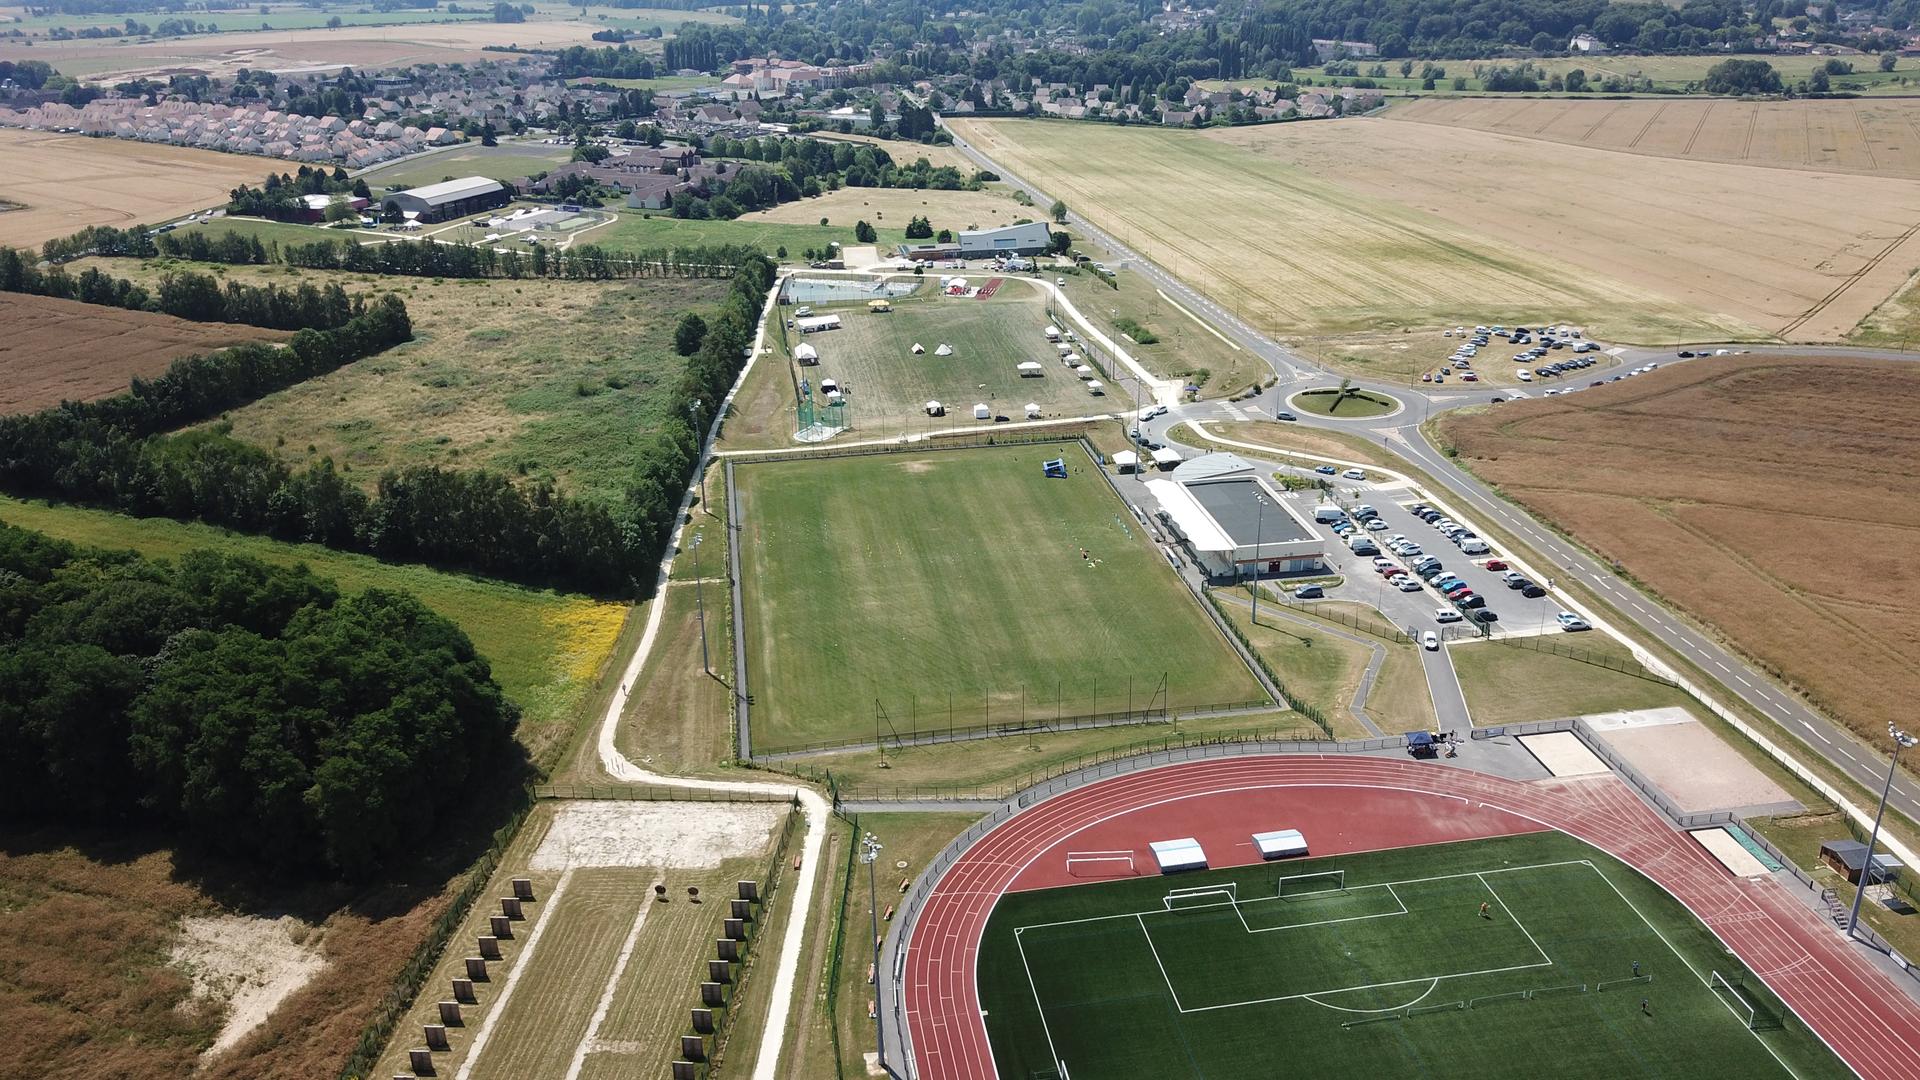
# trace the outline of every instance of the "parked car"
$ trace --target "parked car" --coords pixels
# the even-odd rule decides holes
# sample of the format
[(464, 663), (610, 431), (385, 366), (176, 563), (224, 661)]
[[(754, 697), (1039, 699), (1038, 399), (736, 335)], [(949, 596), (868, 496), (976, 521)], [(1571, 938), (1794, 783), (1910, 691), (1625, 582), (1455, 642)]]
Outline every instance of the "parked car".
[(1429, 651), (1437, 651), (1439, 647), (1439, 640), (1437, 634), (1432, 631), (1427, 631), (1422, 634), (1421, 641), (1423, 648)]
[(1546, 590), (1537, 584), (1529, 583), (1520, 590), (1522, 596), (1528, 598), (1538, 598), (1546, 595)]
[(1142, 409), (1139, 414), (1139, 420), (1148, 421), (1167, 414), (1169, 410), (1165, 405), (1155, 404)]
[(1376, 557), (1372, 559), (1372, 564), (1377, 573), (1385, 573), (1388, 569), (1393, 568), (1397, 565), (1392, 560), (1382, 557)]
[(1500, 559), (1490, 559), (1484, 564), (1484, 568), (1490, 571), (1503, 571), (1508, 569), (1508, 564)]
[(1470, 609), (1483, 608), (1485, 604), (1484, 598), (1477, 594), (1468, 594), (1454, 599), (1461, 607)]
[(1437, 623), (1448, 623), (1461, 621), (1463, 617), (1458, 611), (1450, 608), (1440, 608), (1435, 611), (1434, 618)]
[(1481, 608), (1473, 611), (1471, 616), (1473, 620), (1482, 624), (1488, 624), (1498, 621), (1498, 614), (1489, 608)]
[(1518, 591), (1536, 585), (1531, 580), (1523, 577), (1520, 577), (1516, 579), (1507, 581), (1507, 588)]
[(1556, 615), (1556, 619), (1563, 631), (1574, 632), (1590, 630), (1592, 626), (1573, 612), (1562, 611)]
[(1293, 590), (1293, 596), (1299, 599), (1324, 598), (1324, 590), (1322, 586), (1309, 584), (1300, 586)]
[(1373, 517), (1366, 520), (1366, 527), (1370, 530), (1378, 532), (1386, 530), (1389, 526), (1385, 521), (1377, 517)]
[(1502, 580), (1510, 585), (1516, 582), (1525, 581), (1526, 579), (1524, 575), (1516, 571), (1509, 570), (1502, 575)]
[(1337, 471), (1335, 466), (1329, 465), (1322, 465), (1315, 468), (1316, 473), (1327, 475), (1335, 475)]
[(1421, 591), (1422, 587), (1419, 581), (1411, 577), (1402, 577), (1396, 580), (1397, 586), (1400, 591), (1409, 593)]

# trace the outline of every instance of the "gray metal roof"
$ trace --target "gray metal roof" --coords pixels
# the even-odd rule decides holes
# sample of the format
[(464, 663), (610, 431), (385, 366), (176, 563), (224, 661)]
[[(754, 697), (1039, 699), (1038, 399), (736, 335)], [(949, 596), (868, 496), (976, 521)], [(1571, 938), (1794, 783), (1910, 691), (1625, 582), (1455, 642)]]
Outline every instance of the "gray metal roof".
[(503, 190), (504, 186), (500, 182), (484, 177), (474, 176), (451, 180), (393, 193), (397, 195), (402, 194), (424, 201), (430, 205), (437, 205)]
[(1260, 489), (1253, 477), (1227, 478), (1185, 484), (1189, 493), (1238, 546), (1251, 547), (1256, 543), (1269, 544), (1313, 539), (1313, 534), (1271, 496), (1267, 496), (1264, 511), (1254, 498)]

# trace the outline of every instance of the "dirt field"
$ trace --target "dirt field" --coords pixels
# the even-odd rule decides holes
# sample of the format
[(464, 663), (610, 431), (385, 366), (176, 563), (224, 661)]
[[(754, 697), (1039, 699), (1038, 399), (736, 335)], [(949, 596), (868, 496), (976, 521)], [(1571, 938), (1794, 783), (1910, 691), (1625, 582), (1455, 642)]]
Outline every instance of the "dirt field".
[[(463, 1007), (463, 1026), (450, 1032), (453, 1050), (434, 1057), (441, 1075), (478, 1080), (565, 1076), (577, 1057), (587, 1077), (664, 1075), (697, 999), (696, 989), (737, 880), (760, 877), (788, 809), (778, 804), (611, 802), (548, 802), (536, 810), (501, 863), (484, 901), (472, 910), (371, 1076), (406, 1073), (407, 1049), (421, 1045), (421, 1024), (437, 1022), (437, 1007), (500, 908), (493, 897), (511, 895), (510, 878), (530, 877), (536, 895), (484, 982), (476, 986), (478, 1002)], [(669, 886), (669, 901), (657, 903), (651, 893), (655, 883)], [(703, 903), (688, 902), (689, 884), (704, 893)]]
[(192, 322), (168, 316), (43, 297), (0, 293), (0, 414), (33, 411), (69, 400), (89, 400), (125, 391), (133, 377), (160, 375), (174, 358), (246, 341), (285, 338), (284, 333), (244, 326)]
[(539, 21), (502, 25), (489, 21), (397, 26), (257, 31), (199, 35), (149, 42), (81, 40), (22, 44), (0, 43), (0, 60), (43, 60), (64, 73), (103, 81), (164, 72), (195, 71), (211, 74), (228, 73), (241, 67), (279, 72), (321, 70), (346, 66), (359, 70), (433, 63), (475, 62), (500, 57), (482, 47), (515, 45), (531, 48), (556, 48), (589, 43), (597, 26), (584, 22)]
[(1911, 720), (1902, 710), (1920, 689), (1912, 657), (1920, 652), (1920, 577), (1909, 556), (1920, 547), (1920, 421), (1920, 368), (1904, 363), (1748, 356), (1693, 361), (1563, 399), (1514, 402), (1489, 413), (1445, 416), (1438, 427), (1458, 447), (1459, 461), (1724, 636), (1822, 709), (1866, 736), (1883, 738), (1886, 722)]
[(0, 129), (0, 199), (24, 207), (0, 212), (0, 244), (29, 248), (90, 225), (125, 226), (134, 223), (157, 223), (226, 201), (228, 191), (241, 182), (258, 183), (272, 165), (266, 159), (123, 140)]
[(1483, 131), (1644, 155), (1802, 170), (1920, 179), (1920, 100), (1845, 100), (1749, 101), (1698, 98), (1675, 100), (1596, 100), (1477, 98), (1444, 100), (1426, 99), (1395, 106), (1386, 118)]

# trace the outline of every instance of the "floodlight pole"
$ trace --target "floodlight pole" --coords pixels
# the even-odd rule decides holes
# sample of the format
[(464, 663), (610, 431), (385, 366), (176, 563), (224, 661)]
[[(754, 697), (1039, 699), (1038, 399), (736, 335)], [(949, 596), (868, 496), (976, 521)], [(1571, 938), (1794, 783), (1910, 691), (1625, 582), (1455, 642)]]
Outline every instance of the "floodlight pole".
[(692, 416), (693, 430), (696, 437), (696, 468), (699, 473), (700, 497), (701, 507), (711, 516), (715, 516), (707, 500), (705, 485), (705, 476), (706, 470), (702, 452), (705, 445), (705, 438), (700, 426), (701, 401), (695, 399), (689, 403), (689, 409)]
[(1851, 909), (1846, 929), (1847, 935), (1851, 940), (1854, 936), (1865, 892), (1874, 875), (1874, 849), (1897, 768), (1898, 757), (1902, 749), (1920, 744), (1920, 739), (1901, 730), (1889, 722), (1888, 731), (1894, 744), (1886, 781), (1871, 832), (1861, 874), (1861, 879)]
[(882, 846), (874, 835), (866, 832), (862, 837), (860, 858), (868, 867), (870, 902), (870, 922), (873, 938), (874, 985), (876, 994), (875, 1009), (877, 1062), (885, 1064), (884, 1024), (885, 1003), (879, 1000), (880, 988), (880, 937), (877, 927), (878, 916), (874, 866)]
[(1252, 622), (1257, 626), (1258, 602), (1258, 593), (1260, 586), (1259, 560), (1260, 550), (1263, 545), (1263, 518), (1266, 501), (1263, 495), (1256, 492), (1254, 497), (1257, 505), (1257, 518), (1254, 583), (1252, 593)]
[(703, 588), (698, 552), (703, 539), (703, 533), (696, 533), (690, 545), (694, 553), (696, 594), (703, 663), (703, 668), (708, 675), (712, 675), (708, 649), (707, 636), (705, 632)]

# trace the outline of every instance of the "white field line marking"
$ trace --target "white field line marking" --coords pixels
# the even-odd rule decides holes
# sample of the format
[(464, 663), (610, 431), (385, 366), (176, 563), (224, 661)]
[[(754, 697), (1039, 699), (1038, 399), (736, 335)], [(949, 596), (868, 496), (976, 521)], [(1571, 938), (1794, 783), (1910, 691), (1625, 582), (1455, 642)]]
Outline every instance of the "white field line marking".
[(1180, 1005), (1178, 994), (1170, 979), (1159, 956), (1151, 934), (1147, 929), (1142, 915), (1136, 913), (1135, 918), (1162, 975), (1165, 983), (1178, 1011), (1183, 1013), (1188, 1011)]
[(1355, 1014), (1374, 1014), (1397, 1011), (1402, 1008), (1409, 1008), (1428, 998), (1438, 986), (1442, 979), (1434, 978), (1426, 990), (1410, 1001), (1391, 1007), (1380, 1009), (1355, 1009), (1333, 1005), (1318, 1000), (1309, 995), (1306, 999), (1316, 1005), (1337, 1011)]
[(502, 990), (482, 1021), (466, 1057), (455, 1076), (455, 1080), (466, 1080), (481, 1057), (500, 1017), (504, 1015), (519, 981), (530, 965), (546, 929), (554, 920), (550, 917), (557, 908), (575, 872), (570, 866), (561, 876), (547, 897), (536, 925), (516, 957)]
[(1036, 1009), (1042, 1019), (1043, 1029), (1049, 1045), (1050, 1058), (1056, 1061), (1060, 1060), (1051, 1036), (1050, 1027), (1047, 1023), (1044, 1006), (1041, 1001), (1024, 950), (1020, 932), (1025, 928), (1016, 928), (1016, 945), (1020, 952), (1023, 966), (1036, 1005)]
[(1294, 1000), (1310, 1000), (1314, 997), (1419, 984), (1430, 981), (1436, 984), (1446, 980), (1537, 969), (1552, 966), (1551, 960), (1540, 963), (1530, 963), (1473, 971), (1448, 973), (1437, 976), (1419, 976), (1407, 979), (1321, 990), (1304, 993), (1224, 1003), (1192, 1008), (1178, 1008), (1182, 1015)]
[(1551, 959), (1538, 944), (1524, 923), (1511, 909), (1481, 874), (1475, 876), (1508, 916), (1522, 931), (1536, 951), (1548, 965), (1552, 964)]
[(1177, 310), (1198, 324), (1208, 332), (1236, 351), (1243, 351), (1240, 346), (1224, 336), (1211, 324), (1203, 320), (1171, 297), (1164, 290), (1156, 289), (1157, 293)]
[[(1701, 973), (1673, 944), (1662, 931), (1649, 920), (1640, 910), (1597, 865), (1587, 862), (1589, 867), (1643, 923), (1650, 930), (1667, 946), (1670, 951), (1718, 1001), (1719, 995), (1714, 993), (1709, 978)], [(1749, 1034), (1766, 1049), (1794, 1080), (1799, 1080), (1799, 1075), (1786, 1063), (1766, 1040), (1760, 1038), (1758, 1034), (1748, 1027)], [(1738, 1020), (1739, 1016), (1723, 1000), (1722, 1003)], [(1822, 1037), (1823, 1045), (1826, 1040)]]
[(642, 927), (652, 906), (649, 889), (641, 893), (641, 903), (596, 1007), (585, 1035), (576, 1047), (565, 1075), (565, 1080), (578, 1080), (587, 1056), (597, 1039), (602, 1026), (608, 1014), (620, 981), (635, 949)]

